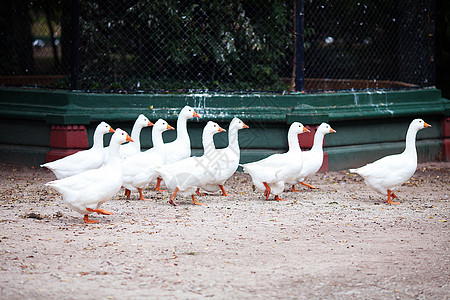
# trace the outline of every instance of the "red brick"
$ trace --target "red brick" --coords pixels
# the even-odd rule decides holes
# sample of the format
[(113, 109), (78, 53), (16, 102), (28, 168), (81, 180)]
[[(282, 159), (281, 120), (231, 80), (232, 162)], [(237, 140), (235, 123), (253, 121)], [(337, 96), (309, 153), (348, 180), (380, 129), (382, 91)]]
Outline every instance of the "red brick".
[(75, 148), (84, 149), (88, 147), (87, 133), (84, 125), (52, 125), (51, 129), (50, 140), (50, 147), (54, 148), (71, 149)]
[(442, 158), (444, 161), (449, 162), (450, 160), (450, 138), (443, 138), (442, 151)]
[(322, 165), (318, 172), (328, 172), (328, 155), (324, 152), (323, 164)]

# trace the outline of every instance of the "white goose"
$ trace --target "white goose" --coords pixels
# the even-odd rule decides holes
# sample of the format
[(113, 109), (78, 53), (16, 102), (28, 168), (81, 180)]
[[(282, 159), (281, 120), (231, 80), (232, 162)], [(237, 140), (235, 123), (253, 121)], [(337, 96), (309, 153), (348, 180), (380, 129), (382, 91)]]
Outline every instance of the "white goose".
[(40, 166), (50, 169), (55, 175), (57, 179), (60, 179), (78, 174), (85, 171), (98, 168), (102, 166), (105, 160), (105, 153), (103, 150), (103, 135), (109, 132), (114, 132), (110, 125), (102, 121), (95, 129), (93, 140), (93, 145), (90, 149), (81, 151), (49, 163), (43, 164)]
[[(210, 178), (216, 171), (212, 169), (211, 158), (206, 154), (199, 157), (189, 157), (161, 167), (156, 170), (163, 179), (172, 194), (170, 198), (169, 203), (175, 206), (177, 205), (174, 201), (177, 194), (181, 194), (183, 196), (191, 195), (194, 204), (200, 205), (204, 204), (197, 201), (194, 194), (197, 188), (206, 184)], [(209, 121), (204, 128), (202, 136), (203, 145), (204, 149), (210, 147), (210, 143), (213, 143), (213, 135), (219, 132), (225, 132), (216, 122)]]
[(73, 176), (49, 182), (46, 185), (54, 188), (62, 194), (64, 200), (69, 207), (84, 215), (84, 222), (89, 223), (99, 223), (95, 220), (89, 220), (88, 215), (94, 212), (100, 214), (109, 215), (114, 214), (99, 208), (102, 204), (112, 198), (119, 190), (123, 181), (122, 175), (121, 160), (119, 152), (119, 148), (122, 143), (132, 140), (127, 133), (119, 128), (112, 136), (109, 149), (110, 153), (109, 158), (105, 165), (100, 168), (86, 171)]
[[(213, 192), (221, 190), (223, 196), (229, 196), (226, 192), (223, 186), (226, 180), (227, 180), (234, 174), (238, 167), (240, 158), (240, 151), (238, 139), (238, 131), (245, 128), (250, 128), (238, 118), (233, 118), (228, 129), (228, 134), (229, 146), (223, 149), (215, 149), (213, 141), (212, 144), (212, 149), (208, 150), (208, 154), (211, 158), (211, 162), (213, 165), (213, 169), (217, 171), (210, 179), (208, 183), (201, 187), (209, 192)], [(197, 194), (201, 195), (198, 189)], [(205, 154), (207, 153), (207, 149), (205, 149)]]
[(303, 158), (301, 149), (298, 140), (298, 134), (310, 131), (297, 121), (291, 124), (288, 133), (288, 140), (289, 148), (288, 152), (280, 154), (274, 154), (266, 158), (259, 161), (242, 165), (244, 169), (244, 172), (249, 173), (256, 188), (260, 190), (265, 190), (264, 194), (267, 201), (271, 193), (275, 196), (275, 200), (280, 201), (285, 200), (278, 197), (283, 190), (286, 182), (291, 182), (294, 180), (301, 170), (303, 165)]
[(162, 136), (162, 133), (167, 130), (173, 130), (175, 129), (164, 120), (160, 119), (153, 125), (152, 136), (153, 148), (130, 157), (122, 161), (123, 177), (123, 186), (127, 189), (125, 194), (129, 199), (131, 191), (138, 191), (140, 196), (140, 200), (148, 200), (143, 196), (142, 189), (146, 187), (151, 182), (157, 178), (156, 168), (164, 165), (166, 161), (166, 157), (164, 149), (164, 144)]
[(337, 132), (327, 123), (323, 123), (318, 127), (314, 137), (313, 147), (308, 151), (303, 151), (303, 166), (301, 171), (297, 177), (294, 182), (288, 183), (293, 185), (292, 186), (291, 192), (300, 192), (295, 189), (295, 184), (299, 183), (313, 189), (317, 188), (313, 186), (304, 182), (305, 178), (316, 173), (322, 165), (323, 161), (323, 144), (324, 136), (329, 133), (333, 133)]
[(410, 178), (415, 173), (417, 166), (417, 155), (415, 143), (417, 132), (421, 129), (432, 126), (420, 119), (415, 119), (410, 124), (406, 136), (406, 143), (405, 150), (400, 154), (392, 155), (384, 157), (374, 162), (359, 168), (348, 170), (352, 173), (356, 173), (362, 176), (365, 180), (366, 185), (370, 188), (379, 193), (388, 196), (387, 203), (390, 204), (400, 204), (397, 202), (393, 202), (392, 198), (399, 198), (391, 191), (396, 189)]
[[(187, 158), (191, 156), (191, 146), (189, 137), (187, 129), (187, 120), (195, 117), (200, 119), (201, 117), (193, 108), (189, 106), (185, 106), (180, 112), (177, 121), (177, 125), (176, 129), (177, 135), (176, 139), (172, 142), (164, 144), (164, 150), (166, 154), (166, 163), (168, 164)], [(157, 178), (157, 183), (155, 189), (157, 191), (165, 191), (160, 189), (161, 178)]]
[(146, 117), (142, 114), (140, 114), (136, 120), (133, 126), (131, 133), (131, 139), (135, 142), (122, 145), (121, 144), (120, 150), (120, 154), (122, 158), (127, 158), (141, 152), (141, 148), (140, 137), (141, 131), (144, 127), (153, 126), (153, 123), (149, 121), (147, 117)]

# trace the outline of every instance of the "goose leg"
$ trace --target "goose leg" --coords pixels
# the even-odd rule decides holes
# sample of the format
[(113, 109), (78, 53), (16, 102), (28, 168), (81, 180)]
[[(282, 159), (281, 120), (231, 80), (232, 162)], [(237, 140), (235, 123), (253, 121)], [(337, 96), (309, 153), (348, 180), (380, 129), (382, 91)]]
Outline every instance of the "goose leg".
[(90, 224), (95, 224), (100, 222), (97, 220), (91, 220), (88, 218), (88, 214), (86, 214), (83, 219), (85, 223)]
[(310, 188), (311, 189), (317, 189), (317, 187), (315, 187), (307, 183), (302, 182), (298, 182), (301, 184)]
[(160, 189), (160, 185), (162, 180), (159, 176), (157, 179), (157, 183), (155, 189), (155, 191), (159, 191), (164, 192), (168, 190), (166, 190)]
[(286, 201), (286, 199), (279, 198), (278, 194), (277, 196), (276, 194), (275, 199), (277, 201)]
[(225, 196), (232, 196), (229, 194), (227, 194), (225, 190), (223, 185), (219, 185), (219, 186), (222, 191), (222, 195)]
[(191, 195), (191, 196), (194, 204), (197, 205), (206, 205), (206, 204), (198, 202), (195, 198), (194, 194)]
[(198, 196), (206, 196), (206, 194), (200, 193), (200, 188), (197, 188), (196, 193)]
[(125, 199), (130, 199), (131, 191), (132, 190), (126, 189), (125, 190), (125, 194), (123, 195), (127, 198)]
[(113, 212), (109, 212), (105, 210), (99, 208), (92, 210), (94, 209), (86, 208), (86, 210), (92, 212), (96, 212), (97, 214), (110, 215), (114, 215), (114, 213)]
[(169, 200), (169, 203), (175, 206), (179, 205), (175, 203), (174, 200), (178, 191), (179, 191), (178, 187), (176, 187), (173, 194), (172, 195)]
[(302, 192), (300, 191), (295, 189), (295, 185), (292, 185), (291, 191), (294, 192)]
[(151, 200), (144, 197), (144, 196), (141, 188), (138, 188), (138, 191), (140, 196), (140, 200), (147, 201)]
[(386, 202), (389, 204), (399, 204), (399, 202), (395, 202), (391, 201), (391, 196), (392, 194), (392, 198), (396, 198), (395, 194), (393, 194), (390, 190), (386, 190), (388, 191), (388, 200)]
[(270, 186), (265, 182), (263, 182), (264, 185), (266, 189), (264, 193), (264, 195), (266, 198), (267, 201), (270, 195), (271, 191), (271, 190)]

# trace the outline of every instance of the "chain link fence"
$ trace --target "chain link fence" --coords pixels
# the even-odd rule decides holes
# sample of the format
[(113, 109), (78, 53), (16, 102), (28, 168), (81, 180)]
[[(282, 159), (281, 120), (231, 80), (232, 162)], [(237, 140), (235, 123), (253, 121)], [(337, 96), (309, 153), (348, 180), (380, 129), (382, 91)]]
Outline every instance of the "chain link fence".
[(435, 82), (434, 43), (434, 19), (433, 2), (424, 0), (413, 1), (399, 0), (364, 1), (346, 0), (236, 1), (214, 0), (179, 1), (173, 0), (83, 0), (62, 1), (54, 0), (4, 0), (0, 5), (4, 13), (0, 17), (0, 83), (4, 86), (31, 86), (49, 88), (123, 92), (185, 92), (196, 90), (239, 92), (333, 91), (355, 89), (392, 89), (433, 86)]

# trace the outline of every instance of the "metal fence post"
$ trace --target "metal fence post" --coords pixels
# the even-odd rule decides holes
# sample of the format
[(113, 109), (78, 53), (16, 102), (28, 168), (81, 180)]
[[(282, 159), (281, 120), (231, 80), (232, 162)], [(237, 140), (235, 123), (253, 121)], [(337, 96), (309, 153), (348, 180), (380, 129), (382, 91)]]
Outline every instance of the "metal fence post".
[(71, 36), (71, 57), (70, 62), (71, 90), (78, 90), (79, 61), (79, 47), (80, 33), (79, 29), (80, 7), (80, 0), (72, 0), (71, 21), (72, 25)]
[(295, 83), (296, 91), (302, 91), (304, 87), (304, 0), (297, 0), (296, 19), (296, 66)]

